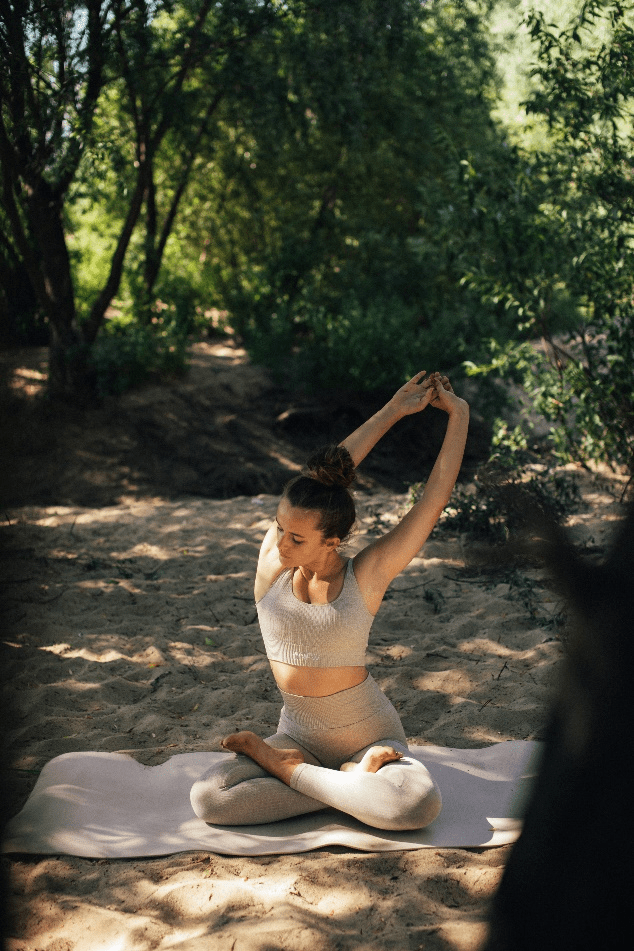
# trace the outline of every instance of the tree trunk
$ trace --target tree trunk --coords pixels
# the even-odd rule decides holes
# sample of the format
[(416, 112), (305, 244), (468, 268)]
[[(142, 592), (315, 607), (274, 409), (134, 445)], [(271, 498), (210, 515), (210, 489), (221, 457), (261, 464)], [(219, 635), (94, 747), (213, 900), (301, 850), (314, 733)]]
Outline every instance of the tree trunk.
[(96, 397), (93, 374), (89, 364), (89, 349), (83, 342), (76, 328), (65, 325), (56, 325), (51, 319), (50, 327), (48, 389), (51, 397), (82, 405), (93, 403)]
[(54, 398), (86, 400), (94, 395), (88, 365), (88, 354), (77, 325), (71, 269), (61, 215), (62, 203), (45, 181), (41, 181), (28, 197), (27, 208), (30, 229), (37, 251), (36, 266), (39, 272), (33, 282), (40, 305), (49, 318), (50, 332), (49, 391)]

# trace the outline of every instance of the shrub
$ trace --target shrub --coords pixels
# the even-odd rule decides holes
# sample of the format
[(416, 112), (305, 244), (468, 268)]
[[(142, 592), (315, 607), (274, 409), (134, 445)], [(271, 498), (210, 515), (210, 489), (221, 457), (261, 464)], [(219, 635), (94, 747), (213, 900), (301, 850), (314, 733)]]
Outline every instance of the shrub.
[(153, 318), (154, 322), (147, 326), (128, 318), (113, 318), (107, 321), (106, 326), (91, 350), (90, 363), (98, 396), (114, 395), (119, 394), (154, 377), (181, 374), (186, 370), (186, 353), (187, 337), (168, 320), (159, 313)]
[[(559, 519), (575, 509), (580, 501), (580, 492), (574, 474), (554, 471), (543, 464), (525, 463), (512, 468), (495, 462), (489, 462), (478, 469), (473, 482), (465, 486), (457, 486), (440, 522), (443, 528), (468, 535), (495, 544), (505, 543), (526, 524), (526, 511), (538, 509), (551, 519)], [(410, 501), (413, 505), (422, 495), (423, 483), (410, 486)]]

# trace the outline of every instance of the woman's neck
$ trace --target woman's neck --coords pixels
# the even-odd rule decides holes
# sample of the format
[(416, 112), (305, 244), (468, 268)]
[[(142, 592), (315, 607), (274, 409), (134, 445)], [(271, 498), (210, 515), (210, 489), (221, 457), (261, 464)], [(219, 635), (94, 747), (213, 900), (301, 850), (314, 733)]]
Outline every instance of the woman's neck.
[(298, 566), (300, 571), (307, 582), (311, 582), (315, 581), (320, 582), (330, 582), (337, 578), (341, 573), (344, 567), (344, 563), (339, 554), (335, 550), (324, 562), (319, 564), (303, 565)]

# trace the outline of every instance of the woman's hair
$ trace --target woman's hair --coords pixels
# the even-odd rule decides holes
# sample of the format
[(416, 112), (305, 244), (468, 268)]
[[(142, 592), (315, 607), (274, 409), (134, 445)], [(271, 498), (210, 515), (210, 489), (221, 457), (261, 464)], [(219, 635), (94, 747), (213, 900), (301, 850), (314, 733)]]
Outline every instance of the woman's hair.
[(356, 478), (355, 466), (348, 450), (342, 446), (333, 445), (321, 448), (310, 457), (302, 474), (291, 479), (284, 488), (283, 497), (294, 507), (318, 512), (320, 516), (318, 528), (326, 539), (336, 537), (342, 540), (347, 536), (356, 519), (355, 504), (348, 488)]

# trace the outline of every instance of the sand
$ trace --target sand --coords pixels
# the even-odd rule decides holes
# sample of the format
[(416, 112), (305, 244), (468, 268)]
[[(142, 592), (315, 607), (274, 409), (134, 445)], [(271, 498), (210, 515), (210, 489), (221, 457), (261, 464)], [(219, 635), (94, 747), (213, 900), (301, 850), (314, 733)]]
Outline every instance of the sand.
[[(4, 672), (9, 703), (8, 746), (10, 813), (18, 812), (44, 763), (56, 755), (75, 750), (126, 751), (145, 764), (158, 764), (177, 752), (213, 750), (225, 734), (246, 727), (265, 735), (275, 732), (280, 703), (262, 646), (251, 592), (258, 547), (277, 505), (272, 493), (218, 500), (185, 495), (177, 498), (136, 494), (107, 506), (15, 505), (3, 513), (4, 560), (7, 585)], [(236, 858), (196, 852), (148, 860), (95, 861), (64, 856), (13, 856), (2, 860), (9, 871), (11, 898), (9, 951), (199, 951), (379, 949), (477, 949), (485, 938), (487, 909), (510, 851), (506, 847), (364, 854), (333, 848), (303, 855)], [(505, 740), (540, 738), (564, 650), (568, 620), (565, 606), (546, 570), (538, 565), (473, 563), (469, 539), (440, 526), (412, 565), (392, 584), (373, 629), (368, 657), (369, 670), (399, 710), (408, 738), (414, 743), (476, 748)], [(618, 500), (624, 481), (611, 473), (576, 472), (583, 500), (568, 520), (576, 544), (599, 557), (624, 510)], [(407, 506), (406, 495), (378, 490), (359, 494), (359, 525), (349, 555), (394, 523)]]

